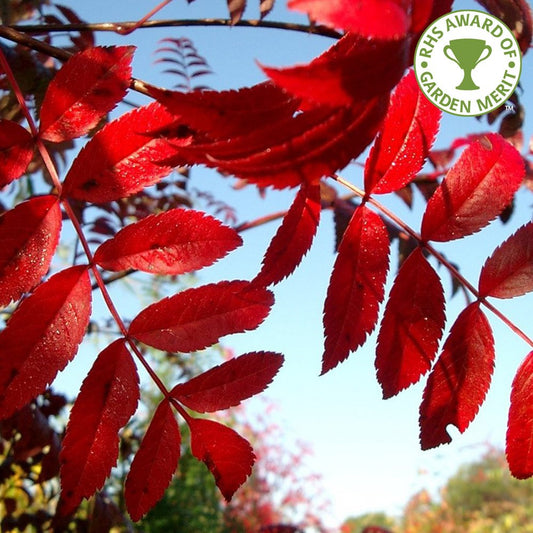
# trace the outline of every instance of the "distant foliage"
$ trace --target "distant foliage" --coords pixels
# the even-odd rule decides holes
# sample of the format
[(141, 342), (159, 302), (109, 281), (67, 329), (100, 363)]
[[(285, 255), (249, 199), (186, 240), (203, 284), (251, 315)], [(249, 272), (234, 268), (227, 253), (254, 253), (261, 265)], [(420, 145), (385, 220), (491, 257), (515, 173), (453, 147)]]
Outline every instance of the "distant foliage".
[[(518, 297), (533, 290), (531, 220), (501, 244), (482, 265), (479, 283), (472, 284), (436, 249), (434, 244), (468, 238), (506, 212), (519, 188), (532, 179), (531, 154), (519, 153), (520, 125), (457, 140), (446, 153), (432, 150), (439, 128), (440, 112), (423, 98), (410, 67), (413, 47), (426, 25), (451, 9), (451, 0), (374, 2), (291, 0), (288, 5), (345, 34), (332, 47), (306, 65), (279, 69), (263, 67), (268, 80), (251, 87), (228, 91), (193, 90), (193, 79), (206, 73), (207, 64), (188, 40), (171, 39), (160, 51), (182, 82), (179, 90), (161, 89), (131, 77), (132, 46), (93, 47), (91, 31), (83, 29), (72, 41), (73, 49), (61, 49), (27, 37), (23, 31), (0, 27), (0, 35), (20, 44), (0, 48), (1, 84), (6, 93), (0, 130), (0, 183), (9, 192), (25, 173), (44, 168), (43, 195), (26, 189), (0, 217), (0, 305), (9, 306), (9, 317), (0, 335), (0, 416), (7, 420), (42, 393), (74, 356), (90, 325), (93, 291), (99, 291), (115, 324), (117, 337), (102, 351), (86, 377), (72, 409), (60, 453), (61, 493), (58, 517), (67, 516), (104, 484), (118, 458), (120, 433), (134, 415), (140, 400), (138, 365), (145, 369), (162, 395), (125, 479), (124, 499), (131, 518), (137, 522), (162, 498), (178, 466), (184, 426), (193, 456), (205, 464), (228, 502), (250, 475), (256, 458), (250, 443), (234, 429), (202, 414), (228, 409), (265, 390), (282, 366), (283, 355), (266, 350), (241, 355), (181, 383), (165, 385), (143, 350), (144, 344), (163, 352), (190, 353), (211, 346), (227, 335), (258, 329), (275, 303), (271, 287), (293, 273), (313, 243), (323, 208), (331, 208), (345, 224), (338, 228), (338, 251), (324, 304), (324, 345), (321, 373), (330, 372), (359, 348), (376, 328), (382, 305), (385, 309), (378, 335), (376, 370), (384, 397), (391, 397), (429, 373), (420, 409), (420, 440), (424, 450), (449, 442), (448, 424), (464, 432), (476, 415), (490, 386), (495, 357), (493, 334), (485, 310), (492, 311), (532, 348), (513, 381), (506, 454), (511, 472), (521, 479), (533, 475), (533, 418), (531, 414), (533, 341), (494, 306), (493, 299)], [(130, 321), (119, 315), (107, 285), (118, 277), (139, 270), (154, 276), (177, 276), (209, 266), (243, 244), (236, 229), (192, 208), (178, 195), (162, 210), (161, 204), (171, 171), (201, 164), (260, 188), (295, 189), (295, 199), (264, 255), (261, 269), (251, 281), (230, 279), (188, 289), (149, 304)], [(407, 201), (414, 186), (423, 191), (428, 199), (418, 233), (376, 201), (379, 194), (398, 194)], [(510, 25), (526, 52), (531, 38), (531, 12), (523, 0), (483, 2)], [(471, 299), (443, 340), (446, 298), (436, 265), (444, 266)], [(62, 229), (68, 221), (76, 233), (80, 248), (73, 265), (55, 271)], [(363, 171), (363, 190), (336, 174), (373, 143)], [(108, 122), (108, 115), (133, 88), (155, 100)], [(86, 136), (83, 147), (61, 179), (55, 161), (73, 141)], [(392, 241), (398, 239), (401, 265), (389, 294), (385, 291)], [(323, 182), (330, 180), (346, 188), (359, 199), (349, 203)], [(233, 23), (240, 18), (246, 2), (228, 1)], [(86, 220), (91, 207), (107, 213), (88, 227)], [(62, 16), (74, 23), (78, 19), (68, 8), (59, 7)], [(267, 15), (274, 2), (260, 1), (261, 15)], [(18, 2), (2, 3), (11, 18)], [(27, 84), (28, 67), (40, 84)], [(422, 174), (426, 160), (433, 164), (434, 172)], [(65, 62), (59, 69), (43, 53)]]

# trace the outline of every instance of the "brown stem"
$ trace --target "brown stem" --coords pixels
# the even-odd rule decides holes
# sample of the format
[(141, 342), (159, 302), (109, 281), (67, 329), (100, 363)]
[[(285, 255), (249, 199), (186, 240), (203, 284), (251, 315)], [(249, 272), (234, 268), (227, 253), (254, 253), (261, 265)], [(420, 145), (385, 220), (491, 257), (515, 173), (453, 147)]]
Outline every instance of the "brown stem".
[(278, 29), (316, 35), (336, 39), (342, 37), (341, 33), (321, 25), (307, 25), (276, 21), (254, 20), (242, 20), (234, 24), (228, 19), (221, 19), (207, 18), (205, 19), (188, 19), (148, 20), (140, 24), (134, 21), (94, 23), (43, 24), (25, 25), (14, 25), (9, 28), (22, 33), (35, 34), (46, 32), (87, 31), (114, 32), (118, 33), (131, 32), (132, 28), (137, 29), (180, 27), (232, 26), (243, 27), (253, 27), (271, 29)]

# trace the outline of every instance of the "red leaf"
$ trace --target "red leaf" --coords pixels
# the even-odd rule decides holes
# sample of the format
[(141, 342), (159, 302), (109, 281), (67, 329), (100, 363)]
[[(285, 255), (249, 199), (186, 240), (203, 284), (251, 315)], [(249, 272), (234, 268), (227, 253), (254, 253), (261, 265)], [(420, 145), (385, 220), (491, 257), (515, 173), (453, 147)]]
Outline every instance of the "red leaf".
[(30, 296), (21, 303), (8, 322), (7, 326), (0, 333), (0, 419), (5, 418), (22, 407), (46, 388), (74, 356), (85, 333), (89, 320), (91, 309), (91, 283), (86, 266), (77, 266), (63, 270), (38, 287)]
[(285, 216), (282, 223), (270, 244), (264, 257), (262, 268), (255, 281), (266, 286), (278, 283), (294, 271), (310, 248), (319, 223), (321, 210), (320, 191), (320, 185), (302, 186), (291, 207)]
[[(63, 196), (95, 203), (104, 203), (120, 199), (140, 191), (145, 187), (156, 183), (171, 171), (171, 167), (158, 163), (176, 153), (176, 145), (189, 143), (188, 137), (180, 137), (181, 132), (177, 125), (177, 119), (156, 102), (123, 115), (118, 119), (108, 124), (93, 137), (80, 152), (74, 161), (66, 177), (63, 188)], [(174, 146), (168, 142), (168, 138), (173, 138)]]
[(530, 222), (518, 230), (495, 250), (491, 257), (487, 259), (481, 271), (479, 283), (479, 292), (481, 297), (511, 298), (522, 295), (533, 290), (533, 223)]
[(422, 375), (429, 371), (436, 354), (445, 323), (445, 304), (442, 287), (439, 277), (424, 257), (421, 249), (416, 249), (405, 261), (400, 269), (390, 293), (379, 333), (376, 354), (376, 366), (378, 380), (382, 386), (384, 398), (391, 397), (419, 380)]
[(25, 128), (13, 121), (1, 119), (0, 122), (0, 189), (21, 176), (26, 170), (33, 157), (33, 139), (31, 133)]
[(160, 274), (179, 275), (209, 266), (242, 243), (240, 236), (231, 228), (223, 225), (216, 219), (201, 212), (184, 209), (173, 209), (157, 215), (151, 215), (134, 224), (127, 226), (116, 234), (115, 237), (103, 243), (95, 252), (94, 261), (107, 270), (118, 271), (131, 268), (151, 273)]
[(187, 93), (176, 91), (164, 90), (154, 87), (149, 87), (149, 94), (167, 107), (171, 113), (177, 116), (194, 131), (205, 133), (213, 140), (221, 140), (250, 132), (250, 123), (256, 126), (270, 123), (274, 123), (291, 117), (298, 108), (299, 100), (293, 97), (282, 89), (269, 81), (250, 87), (243, 88), (239, 90), (215, 91), (194, 91)]
[(363, 204), (356, 209), (341, 242), (331, 277), (324, 308), (325, 348), (323, 357), (322, 374), (326, 373), (348, 357), (349, 353), (363, 344), (367, 336), (375, 327), (378, 317), (379, 305), (384, 297), (384, 288), (389, 262), (388, 258), (390, 245), (387, 230), (381, 218)]
[(274, 300), (273, 294), (269, 290), (246, 281), (225, 281), (215, 284), (210, 284), (186, 290), (151, 305), (139, 313), (130, 325), (129, 334), (138, 340), (161, 350), (187, 352), (199, 350), (216, 343), (222, 336), (257, 328), (268, 314)]
[(226, 500), (230, 501), (233, 495), (251, 473), (255, 458), (253, 450), (248, 441), (233, 430), (215, 421), (191, 418), (188, 422), (191, 434), (191, 451), (196, 458), (205, 463), (214, 476), (217, 485)]
[(177, 151), (177, 157), (166, 162), (172, 166), (184, 161), (190, 164), (202, 164), (236, 176), (262, 187), (271, 186), (278, 189), (297, 186), (303, 183), (312, 183), (344, 167), (354, 158), (358, 156), (373, 139), (386, 110), (388, 97), (382, 96), (369, 101), (361, 102), (349, 108), (332, 109), (327, 107), (315, 108), (284, 120), (253, 129), (247, 134), (219, 141), (196, 144)]
[(527, 356), (520, 366), (513, 381), (511, 392), (511, 400), (506, 441), (506, 454), (509, 468), (513, 476), (519, 479), (525, 479), (533, 476), (533, 350)]
[(530, 3), (525, 0), (477, 0), (483, 6), (491, 13), (504, 22), (513, 32), (524, 55), (526, 53), (531, 44), (533, 29), (532, 13)]
[(401, 78), (407, 65), (407, 40), (383, 40), (367, 39), (349, 32), (335, 44), (308, 64), (278, 69), (267, 67), (262, 67), (264, 71), (276, 84), (313, 105), (322, 104), (333, 106), (350, 106), (355, 105), (360, 108), (362, 104), (361, 100), (369, 100), (378, 96), (388, 94)]
[(239, 404), (244, 400), (261, 392), (269, 385), (283, 363), (283, 355), (272, 352), (252, 352), (240, 356), (223, 363), (182, 384), (177, 385), (169, 392), (172, 396), (189, 408), (199, 412), (210, 412), (225, 409)]
[(290, 0), (287, 6), (291, 9), (306, 12), (312, 19), (329, 26), (355, 32), (363, 36), (379, 39), (401, 36), (405, 35), (408, 29), (409, 21), (405, 8), (405, 3), (401, 0), (360, 0), (356, 1), (350, 0), (341, 0), (326, 2), (322, 0)]
[(59, 239), (62, 221), (61, 211), (57, 196), (50, 196), (35, 197), (18, 205), (14, 208), (0, 216), (0, 241), (2, 245), (0, 249), (0, 307), (6, 306), (11, 300), (18, 300), (24, 293), (33, 289), (47, 272)]
[(402, 80), (393, 94), (390, 107), (381, 129), (367, 159), (365, 167), (365, 190), (367, 194), (376, 193), (389, 193), (400, 189), (409, 183), (421, 169), (429, 150), (433, 144), (438, 130), (441, 113), (439, 109), (428, 101), (420, 90), (412, 69)]
[(160, 500), (169, 484), (177, 468), (180, 455), (181, 438), (178, 424), (168, 402), (164, 399), (158, 407), (148, 429), (134, 458), (125, 483), (125, 496), (126, 506), (132, 520), (136, 522)]
[(131, 75), (131, 63), (134, 51), (133, 46), (122, 46), (118, 47), (101, 47), (89, 48), (72, 56), (59, 71), (49, 85), (43, 101), (40, 113), (40, 138), (55, 142), (60, 142), (73, 139), (87, 133), (98, 124), (100, 120), (122, 100), (128, 88)]
[(446, 429), (449, 423), (455, 425), (460, 432), (464, 432), (477, 413), (484, 400), (490, 384), (494, 366), (494, 344), (492, 332), (488, 320), (480, 308), (479, 301), (469, 305), (458, 317), (451, 329), (440, 356), (428, 379), (420, 409), (420, 437), (422, 449), (428, 449), (452, 441)]
[(123, 338), (114, 342), (101, 352), (83, 383), (79, 394), (73, 406), (63, 441), (60, 457), (61, 462), (62, 514), (69, 514), (76, 509), (83, 498), (89, 497), (102, 486), (117, 461), (119, 450), (119, 431), (129, 420), (136, 410), (139, 394), (139, 381), (136, 367), (128, 350)]
[(469, 145), (444, 179), (429, 201), (422, 222), (422, 240), (445, 241), (461, 238), (476, 232), (483, 228), (501, 212), (509, 203), (521, 184), (525, 174), (524, 163), (518, 151), (499, 135), (490, 133)]

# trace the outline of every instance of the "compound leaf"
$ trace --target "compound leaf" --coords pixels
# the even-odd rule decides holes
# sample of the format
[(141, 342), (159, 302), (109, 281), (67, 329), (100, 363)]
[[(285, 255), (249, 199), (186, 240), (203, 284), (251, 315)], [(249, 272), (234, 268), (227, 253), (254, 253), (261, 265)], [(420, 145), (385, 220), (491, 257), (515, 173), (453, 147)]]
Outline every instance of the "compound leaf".
[(347, 358), (350, 352), (363, 344), (367, 336), (375, 327), (378, 317), (379, 305), (384, 297), (384, 287), (389, 264), (389, 251), (390, 245), (387, 230), (381, 218), (363, 204), (356, 209), (342, 239), (331, 277), (324, 306), (324, 319), (325, 341), (322, 365), (322, 375)]
[(125, 484), (125, 490), (124, 494), (127, 508), (132, 520), (136, 522), (160, 500), (169, 484), (177, 468), (180, 455), (181, 437), (179, 427), (170, 405), (167, 400), (163, 400), (158, 407), (131, 465)]
[(38, 394), (42, 393), (53, 380), (58, 372), (64, 368), (77, 352), (78, 346), (84, 337), (91, 313), (91, 284), (87, 266), (76, 266), (61, 271), (37, 287), (33, 293), (21, 303), (11, 317), (5, 329), (0, 332), (0, 419), (5, 418), (22, 407)]
[(216, 343), (222, 336), (257, 328), (268, 314), (274, 300), (273, 294), (265, 288), (246, 281), (237, 280), (220, 282), (186, 290), (151, 305), (139, 313), (130, 325), (129, 334), (138, 340), (161, 350), (187, 352), (199, 350)]
[(156, 274), (180, 275), (211, 265), (241, 244), (243, 240), (231, 227), (225, 226), (216, 219), (197, 211), (185, 209), (173, 209), (156, 215), (150, 215), (138, 222), (125, 227), (111, 239), (103, 243), (95, 252), (94, 261), (105, 269), (115, 271), (134, 269)]
[(139, 397), (139, 380), (136, 367), (123, 339), (114, 342), (101, 352), (84, 381), (71, 411), (60, 455), (61, 467), (61, 485), (62, 513), (68, 514), (76, 509), (83, 498), (89, 497), (102, 486), (117, 461), (119, 450), (119, 431), (129, 420), (136, 410)]
[(283, 363), (283, 355), (272, 352), (251, 352), (225, 362), (182, 384), (178, 384), (171, 390), (170, 394), (186, 406), (198, 412), (210, 412), (225, 409), (239, 404), (244, 400), (261, 392), (269, 385)]
[(61, 209), (57, 197), (52, 195), (33, 197), (0, 216), (0, 240), (2, 244), (0, 248), (0, 307), (5, 306), (12, 300), (18, 300), (24, 293), (33, 289), (47, 272), (52, 258), (58, 243), (62, 222)]
[(131, 74), (131, 63), (134, 51), (133, 46), (121, 46), (117, 47), (92, 47), (73, 55), (64, 65), (50, 82), (41, 107), (40, 116), (40, 135), (43, 139), (55, 142), (67, 141), (88, 133), (124, 97), (129, 86)]
[(419, 380), (422, 375), (429, 371), (437, 352), (445, 321), (445, 304), (442, 286), (439, 277), (424, 257), (421, 249), (416, 249), (403, 263), (396, 278), (388, 299), (379, 333), (375, 361), (378, 380), (382, 386), (384, 398), (391, 397)]
[(244, 482), (251, 473), (255, 460), (255, 456), (249, 442), (229, 427), (211, 420), (193, 418), (188, 420), (191, 436), (191, 451), (196, 458), (205, 463), (213, 475), (217, 485), (226, 500), (230, 501), (234, 493)]
[(450, 424), (455, 425), (460, 432), (464, 432), (477, 413), (484, 400), (490, 384), (494, 366), (494, 342), (491, 327), (478, 302), (473, 302), (458, 317), (451, 329), (442, 351), (428, 379), (420, 408), (420, 438), (422, 449), (427, 449), (451, 442), (451, 438), (445, 429)]

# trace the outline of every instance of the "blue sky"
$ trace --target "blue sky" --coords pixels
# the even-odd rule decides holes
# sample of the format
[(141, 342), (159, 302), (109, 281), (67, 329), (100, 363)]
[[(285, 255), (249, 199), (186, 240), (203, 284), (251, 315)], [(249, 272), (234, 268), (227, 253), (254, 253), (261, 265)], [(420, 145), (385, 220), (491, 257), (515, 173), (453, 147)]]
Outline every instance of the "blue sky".
[[(410, 495), (423, 486), (434, 489), (453, 473), (459, 464), (482, 453), (487, 442), (503, 447), (510, 386), (516, 368), (529, 350), (527, 346), (496, 319), (489, 315), (496, 339), (497, 364), (491, 391), (477, 418), (463, 436), (454, 431), (452, 444), (421, 453), (418, 440), (418, 412), (424, 381), (390, 400), (382, 401), (373, 366), (375, 335), (347, 361), (326, 375), (319, 378), (323, 342), (322, 307), (333, 262), (334, 233), (331, 214), (325, 212), (315, 243), (295, 274), (275, 288), (276, 304), (271, 315), (257, 331), (227, 338), (224, 343), (239, 353), (256, 350), (276, 350), (285, 354), (286, 362), (267, 394), (280, 407), (276, 414), (291, 438), (304, 440), (311, 444), (315, 455), (311, 468), (323, 476), (325, 490), (332, 503), (331, 523), (337, 523), (347, 516), (382, 509), (399, 514)], [(216, 73), (203, 81), (216, 89), (234, 88), (255, 83), (265, 78), (255, 62), (278, 66), (307, 61), (327, 48), (333, 41), (320, 37), (273, 30), (232, 28), (168, 28), (160, 30), (142, 30), (126, 37), (109, 34), (98, 34), (98, 44), (135, 44), (139, 46), (134, 63), (134, 75), (152, 83), (170, 87), (176, 82), (171, 76), (160, 74), (160, 67), (152, 64), (158, 40), (164, 37), (189, 37)], [(507, 225), (496, 222), (482, 232), (460, 242), (439, 246), (451, 260), (459, 264), (466, 277), (475, 284), (483, 260), (499, 242), (531, 218), (532, 194), (522, 190), (518, 195), (515, 215)], [(240, 220), (247, 220), (289, 207), (295, 192), (271, 192), (263, 201), (253, 188), (238, 192), (231, 190), (231, 180), (223, 180), (203, 169), (193, 169), (193, 185), (223, 195), (227, 202), (237, 206)], [(264, 251), (277, 228), (275, 223), (246, 232), (244, 246), (214, 266), (200, 273), (199, 281), (206, 282), (237, 278), (250, 279), (257, 273)], [(151, 8), (155, 2), (144, 0), (135, 2), (77, 1), (67, 3), (83, 18), (89, 21), (134, 20)], [(189, 6), (184, 1), (171, 3), (157, 18), (226, 17), (225, 1), (197, 0)], [(445, 115), (436, 147), (446, 147), (452, 139), (466, 132), (487, 130), (486, 125), (475, 119)], [(497, 305), (531, 335), (530, 296)], [(80, 373), (97, 354), (89, 343), (79, 354), (77, 365), (62, 375), (60, 383), (70, 389)], [(418, 230), (423, 202), (417, 197), (414, 210), (410, 211), (395, 198), (383, 198), (384, 203)], [(522, 80), (529, 109), (533, 109), (533, 61), (527, 56), (523, 67)], [(448, 301), (448, 327), (464, 306), (464, 297), (458, 295)], [(278, 5), (269, 19), (305, 21), (304, 17), (286, 13), (283, 0), (278, 0)], [(359, 185), (362, 179), (360, 169), (354, 165), (341, 173)], [(117, 300), (126, 315), (131, 314), (129, 297), (117, 292)], [(248, 18), (257, 17), (257, 2), (249, 0)], [(525, 130), (526, 140), (533, 134), (533, 123), (529, 117)], [(478, 6), (468, 2), (456, 2), (456, 9)], [(443, 282), (449, 296), (449, 277), (444, 272)], [(250, 401), (251, 409), (261, 409), (261, 402)], [(393, 256), (389, 283), (396, 270)]]

